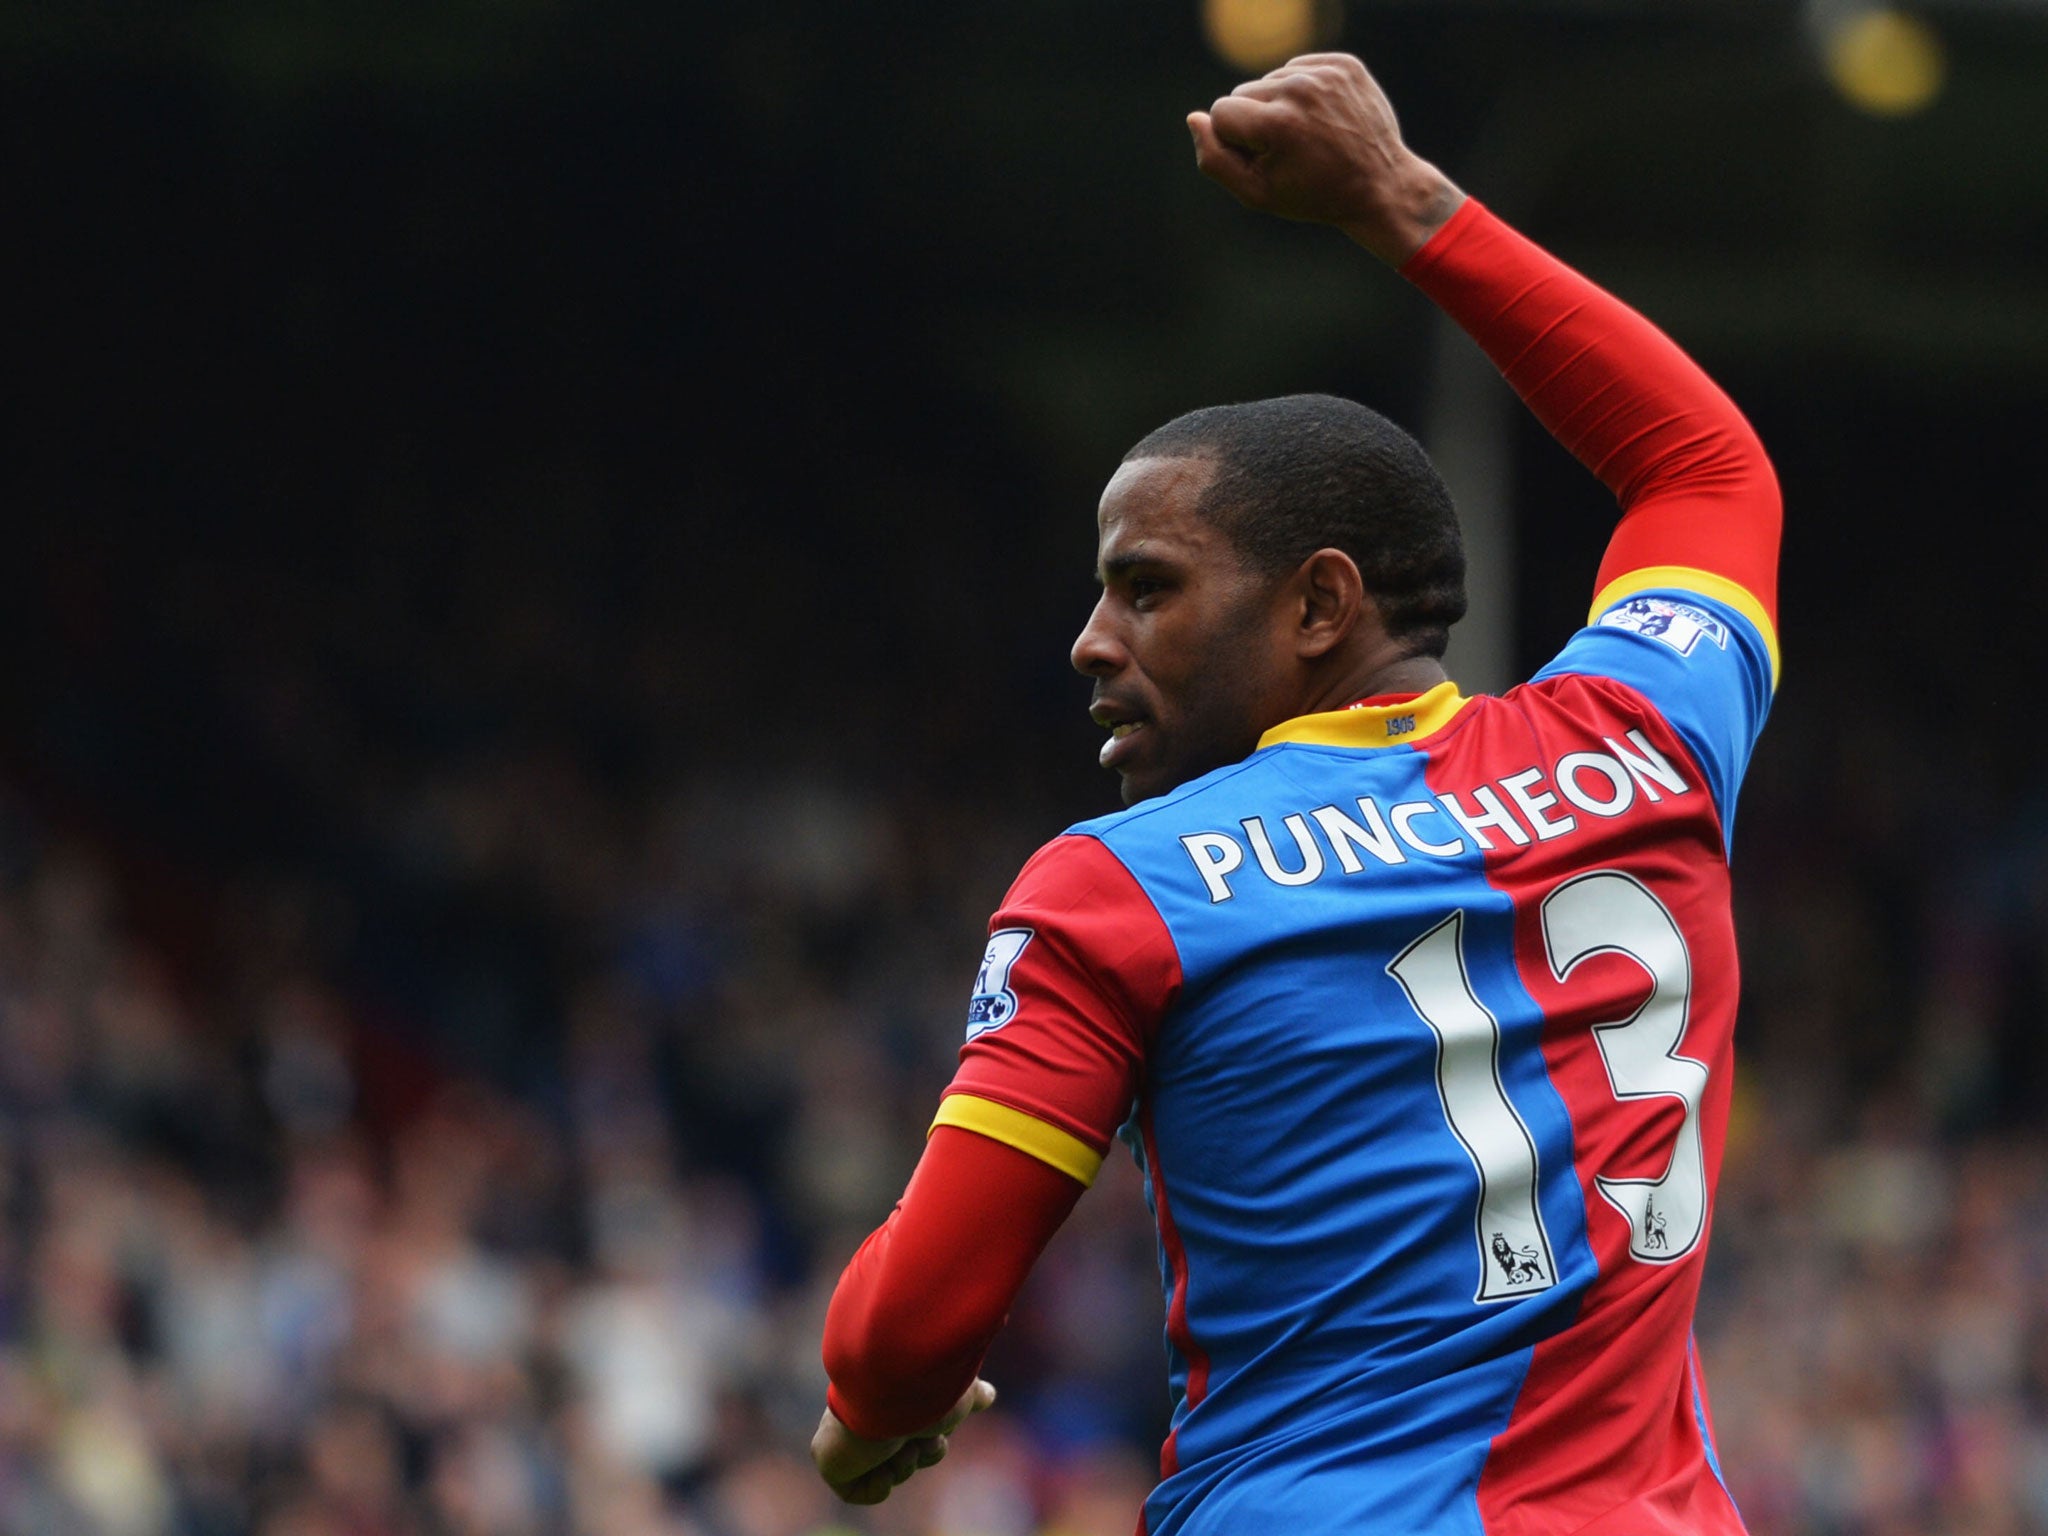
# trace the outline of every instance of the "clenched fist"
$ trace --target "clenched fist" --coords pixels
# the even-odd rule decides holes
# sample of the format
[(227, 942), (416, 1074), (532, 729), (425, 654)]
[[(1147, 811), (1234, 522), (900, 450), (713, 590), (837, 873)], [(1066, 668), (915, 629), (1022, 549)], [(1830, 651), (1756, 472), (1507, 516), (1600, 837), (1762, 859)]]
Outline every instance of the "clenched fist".
[(1462, 203), (1465, 195), (1434, 166), (1416, 156), (1403, 143), (1391, 103), (1357, 58), (1343, 54), (1311, 54), (1296, 58), (1187, 118), (1201, 170), (1250, 207), (1287, 218), (1331, 224), (1396, 267), (1416, 252)]
[(855, 1436), (828, 1408), (810, 1445), (814, 1462), (822, 1478), (843, 1502), (865, 1505), (886, 1501), (893, 1489), (920, 1471), (937, 1464), (948, 1452), (948, 1437), (970, 1416), (994, 1405), (996, 1389), (985, 1380), (976, 1379), (950, 1412), (935, 1425), (913, 1435), (878, 1441)]

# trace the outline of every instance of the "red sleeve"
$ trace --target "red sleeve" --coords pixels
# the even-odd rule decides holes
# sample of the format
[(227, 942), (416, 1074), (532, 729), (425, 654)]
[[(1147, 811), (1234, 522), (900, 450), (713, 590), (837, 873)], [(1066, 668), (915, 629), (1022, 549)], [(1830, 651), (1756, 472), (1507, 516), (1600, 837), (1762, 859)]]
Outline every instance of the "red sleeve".
[(878, 1440), (913, 1433), (940, 1419), (966, 1389), (1033, 1263), (1093, 1177), (1139, 1091), (1144, 1060), (1160, 1019), (1180, 990), (1179, 958), (1164, 924), (1135, 879), (1096, 838), (1070, 835), (1047, 845), (1025, 866), (995, 917), (969, 1006), (969, 1037), (916, 1173), (893, 1215), (860, 1249), (840, 1280), (828, 1313), (824, 1350), (832, 1411), (859, 1436)]
[(967, 1389), (1032, 1265), (1080, 1196), (1084, 1185), (1029, 1155), (964, 1129), (935, 1129), (902, 1200), (884, 1225), (868, 1238), (845, 1269), (829, 1307), (823, 1345), (830, 1408), (855, 1434), (877, 1440), (918, 1432), (941, 1419)]
[(1782, 514), (1775, 476), (1757, 437), (1733, 404), (1682, 350), (1640, 315), (1517, 233), (1470, 198), (1402, 271), (1477, 341), (1548, 430), (1619, 497), (1624, 514), (1603, 560), (1597, 589), (1644, 567), (1678, 566), (1704, 570), (1748, 591), (1775, 625), (1777, 560)]
[[(1087, 1183), (1131, 1109), (1158, 1022), (1178, 995), (1181, 979), (1178, 954), (1166, 926), (1135, 878), (1098, 839), (1069, 834), (1046, 845), (1025, 866), (990, 925), (991, 937), (970, 1013), (969, 1036), (940, 1112), (940, 1121), (1007, 1137), (1012, 1124), (977, 1123), (978, 1113), (955, 1099), (996, 1104), (1053, 1128), (1081, 1145), (1094, 1160), (1068, 1169)], [(1054, 1146), (1024, 1145), (1024, 1149), (1059, 1165)]]

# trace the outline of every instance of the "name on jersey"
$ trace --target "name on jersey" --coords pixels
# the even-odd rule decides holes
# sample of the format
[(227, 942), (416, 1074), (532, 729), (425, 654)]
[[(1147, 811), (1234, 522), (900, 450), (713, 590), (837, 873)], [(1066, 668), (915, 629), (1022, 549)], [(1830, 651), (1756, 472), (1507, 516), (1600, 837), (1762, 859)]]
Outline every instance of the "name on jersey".
[(1251, 861), (1266, 879), (1281, 887), (1306, 887), (1333, 871), (1358, 875), (1371, 866), (1403, 865), (1414, 855), (1448, 859), (1496, 849), (1498, 839), (1516, 847), (1567, 836), (1581, 828), (1580, 812), (1598, 822), (1622, 816), (1641, 799), (1653, 803), (1692, 792), (1682, 774), (1636, 729), (1621, 738), (1602, 737), (1603, 750), (1581, 750), (1562, 755), (1546, 769), (1535, 765), (1462, 792), (1447, 790), (1432, 797), (1383, 805), (1375, 797), (1359, 797), (1344, 808), (1333, 803), (1281, 817), (1282, 837), (1294, 845), (1285, 863), (1265, 817), (1245, 817), (1238, 832), (1207, 831), (1183, 835), (1180, 840), (1215, 904), (1233, 899), (1232, 879)]

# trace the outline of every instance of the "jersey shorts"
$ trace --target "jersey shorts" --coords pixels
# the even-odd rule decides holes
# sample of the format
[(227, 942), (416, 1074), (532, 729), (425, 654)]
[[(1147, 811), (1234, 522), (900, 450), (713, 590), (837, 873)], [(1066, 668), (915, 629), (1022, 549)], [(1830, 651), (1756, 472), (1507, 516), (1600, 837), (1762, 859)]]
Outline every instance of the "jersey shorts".
[(1089, 1182), (1119, 1132), (1140, 1161), (1158, 1230), (1173, 1426), (1141, 1527), (1149, 1533), (1516, 1533), (1739, 1533), (1743, 1526), (1720, 1476), (1691, 1331), (1728, 1111), (1739, 982), (1727, 869), (1736, 795), (1776, 683), (1776, 641), (1764, 609), (1743, 589), (1698, 570), (1662, 567), (1610, 583), (1584, 627), (1533, 680), (1499, 697), (1462, 697), (1450, 683), (1412, 699), (1301, 717), (1274, 728), (1250, 757), (1121, 813), (1075, 826), (1032, 858), (992, 922), (958, 1072), (936, 1120), (994, 1136)]

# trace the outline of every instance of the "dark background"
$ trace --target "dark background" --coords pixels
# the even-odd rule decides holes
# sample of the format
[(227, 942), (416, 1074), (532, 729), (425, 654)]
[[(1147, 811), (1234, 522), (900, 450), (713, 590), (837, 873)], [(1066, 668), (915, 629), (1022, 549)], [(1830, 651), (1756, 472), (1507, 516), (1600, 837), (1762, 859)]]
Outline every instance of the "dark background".
[[(959, 6), (217, 3), (187, 7), (0, 3), (0, 286), (7, 303), (0, 579), (0, 1128), (0, 1528), (91, 1532), (808, 1531), (824, 1528), (798, 1453), (815, 1402), (817, 1310), (845, 1253), (894, 1197), (948, 1063), (982, 918), (1031, 846), (1114, 801), (1065, 651), (1091, 600), (1092, 504), (1125, 445), (1183, 408), (1305, 388), (1352, 394), (1431, 434), (1445, 370), (1470, 369), (1419, 298), (1334, 234), (1254, 219), (1196, 176), (1181, 118), (1244, 75), (1208, 47), (1194, 0)], [(2041, 1117), (2048, 808), (2028, 685), (2044, 671), (2039, 451), (2048, 404), (2048, 14), (2024, 3), (1934, 9), (1947, 78), (1924, 111), (1873, 116), (1832, 87), (1822, 60), (1848, 9), (1717, 3), (1355, 4), (1324, 35), (1367, 56), (1425, 155), (1673, 331), (1752, 415), (1785, 483), (1784, 686), (1745, 798), (1736, 865), (1747, 961), (1743, 1080), (1703, 1332), (1732, 1480), (1757, 1531), (2048, 1530), (2048, 1183)], [(1143, 1208), (1108, 1179), (998, 1348), (1009, 1421), (883, 1530), (1128, 1529), (1163, 1409)], [(1500, 454), (1503, 645), (1468, 657), (1467, 684), (1497, 688), (1539, 665), (1580, 619), (1612, 506), (1500, 393), (1476, 418)], [(621, 1371), (661, 1357), (666, 1429), (631, 1430)]]

